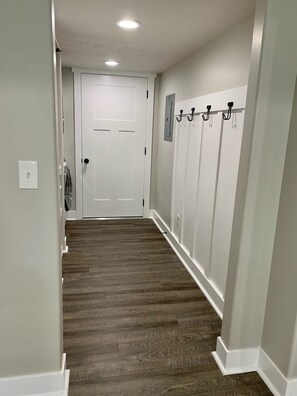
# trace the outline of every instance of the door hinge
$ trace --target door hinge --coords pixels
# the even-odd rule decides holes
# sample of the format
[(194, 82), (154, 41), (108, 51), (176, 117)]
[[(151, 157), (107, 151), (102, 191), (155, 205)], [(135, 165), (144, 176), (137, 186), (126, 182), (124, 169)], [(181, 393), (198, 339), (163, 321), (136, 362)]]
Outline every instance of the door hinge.
[(148, 89), (146, 94), (147, 100), (149, 96), (149, 92)]
[(143, 207), (145, 203), (145, 202), (144, 198), (143, 201)]
[(147, 148), (145, 146), (144, 150), (144, 154), (145, 156), (147, 152)]

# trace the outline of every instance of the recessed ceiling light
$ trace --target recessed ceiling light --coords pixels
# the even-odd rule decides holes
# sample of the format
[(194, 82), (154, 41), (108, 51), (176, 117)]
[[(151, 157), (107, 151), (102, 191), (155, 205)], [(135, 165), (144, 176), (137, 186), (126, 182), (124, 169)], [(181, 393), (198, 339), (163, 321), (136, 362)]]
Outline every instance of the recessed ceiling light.
[(116, 24), (117, 26), (125, 29), (136, 29), (140, 27), (141, 25), (141, 23), (135, 20), (120, 20), (116, 22)]
[(105, 64), (108, 66), (117, 66), (119, 63), (115, 61), (111, 60), (107, 60), (109, 61), (105, 61)]

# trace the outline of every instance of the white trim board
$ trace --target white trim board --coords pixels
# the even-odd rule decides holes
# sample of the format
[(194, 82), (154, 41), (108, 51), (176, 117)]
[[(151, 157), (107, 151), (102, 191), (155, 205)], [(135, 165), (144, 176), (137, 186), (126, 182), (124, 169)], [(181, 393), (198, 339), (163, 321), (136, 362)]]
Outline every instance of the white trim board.
[(133, 72), (113, 70), (93, 69), (81, 68), (73, 67), (72, 70), (73, 73), (88, 74), (112, 75), (117, 76), (135, 77), (150, 78), (154, 79), (158, 76), (157, 75), (156, 73), (144, 72)]
[(152, 209), (150, 209), (149, 212), (149, 218), (153, 219), (154, 214), (154, 210)]
[(257, 368), (258, 373), (268, 387), (275, 396), (297, 396), (297, 378), (289, 380), (285, 377), (274, 363), (264, 351), (263, 349), (260, 349), (259, 357), (258, 370)]
[(285, 377), (279, 369), (269, 357), (262, 348), (250, 348), (238, 350), (228, 350), (225, 345), (221, 337), (218, 337), (216, 351), (212, 353), (215, 360), (223, 375), (231, 375), (256, 371), (270, 390), (275, 396), (297, 396), (297, 378), (289, 380)]
[(112, 75), (117, 76), (147, 78), (147, 88), (149, 92), (149, 96), (147, 100), (147, 110), (146, 123), (145, 140), (146, 152), (144, 168), (144, 199), (143, 218), (150, 218), (150, 213), (149, 209), (150, 201), (151, 171), (152, 149), (153, 123), (154, 100), (155, 80), (157, 74), (151, 73), (138, 73), (115, 71), (114, 71), (73, 68), (74, 76), (74, 90), (75, 134), (75, 150), (76, 172), (76, 219), (83, 219), (83, 203), (82, 166), (81, 162), (82, 154), (82, 75), (85, 74)]
[(257, 370), (259, 355), (259, 348), (252, 348), (248, 349), (236, 350), (229, 351), (226, 347), (221, 337), (217, 337), (217, 342), (216, 351), (212, 353), (215, 360), (221, 371), (223, 375), (227, 375), (236, 374), (255, 371)]
[(182, 115), (191, 114), (191, 108), (195, 107), (195, 114), (205, 113), (207, 111), (206, 106), (211, 104), (211, 108), (210, 112), (214, 112), (225, 111), (228, 109), (227, 102), (234, 102), (232, 109), (236, 110), (240, 110), (246, 107), (247, 86), (241, 86), (243, 87), (234, 88), (227, 90), (222, 91), (207, 95), (197, 97), (182, 101), (177, 102), (175, 105), (175, 114), (178, 115), (182, 109), (184, 114)]
[(62, 251), (63, 255), (64, 254), (68, 253), (67, 238), (65, 235), (64, 239), (64, 243)]
[(224, 302), (221, 296), (216, 288), (205, 276), (193, 260), (192, 260), (172, 233), (169, 228), (156, 211), (153, 211), (153, 219), (155, 223), (162, 233), (166, 232), (164, 236), (183, 264), (206, 297), (210, 303), (217, 313), (221, 319), (223, 315), (223, 310)]
[(76, 210), (71, 210), (67, 212), (66, 213), (66, 220), (76, 220)]
[(70, 371), (66, 369), (66, 354), (63, 354), (62, 367), (61, 371), (57, 372), (51, 372), (32, 375), (14, 377), (4, 378), (0, 379), (0, 395), (11, 396), (23, 396), (27, 395), (34, 396), (67, 396), (68, 394)]

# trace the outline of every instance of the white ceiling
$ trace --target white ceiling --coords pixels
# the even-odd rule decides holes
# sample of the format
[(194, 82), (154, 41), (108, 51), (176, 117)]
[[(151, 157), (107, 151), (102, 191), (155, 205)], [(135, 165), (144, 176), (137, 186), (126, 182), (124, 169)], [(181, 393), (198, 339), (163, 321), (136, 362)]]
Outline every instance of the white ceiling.
[[(104, 64), (104, 60), (113, 59), (121, 63), (117, 66), (117, 70), (130, 71), (163, 72), (194, 52), (213, 39), (236, 24), (244, 17), (253, 12), (255, 5), (255, 0), (55, 0), (57, 37), (62, 50), (62, 62), (66, 66), (101, 69), (108, 69)], [(142, 23), (142, 27), (135, 31), (125, 31), (114, 25), (116, 21), (124, 18), (136, 19)]]

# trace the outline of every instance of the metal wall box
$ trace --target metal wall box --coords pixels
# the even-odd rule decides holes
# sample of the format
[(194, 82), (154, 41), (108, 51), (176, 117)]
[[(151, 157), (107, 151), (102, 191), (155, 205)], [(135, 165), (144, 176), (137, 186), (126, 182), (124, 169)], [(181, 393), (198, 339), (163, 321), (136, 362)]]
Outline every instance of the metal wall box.
[(166, 95), (165, 119), (164, 136), (164, 140), (172, 142), (173, 136), (174, 117), (175, 101), (175, 95), (176, 94)]

